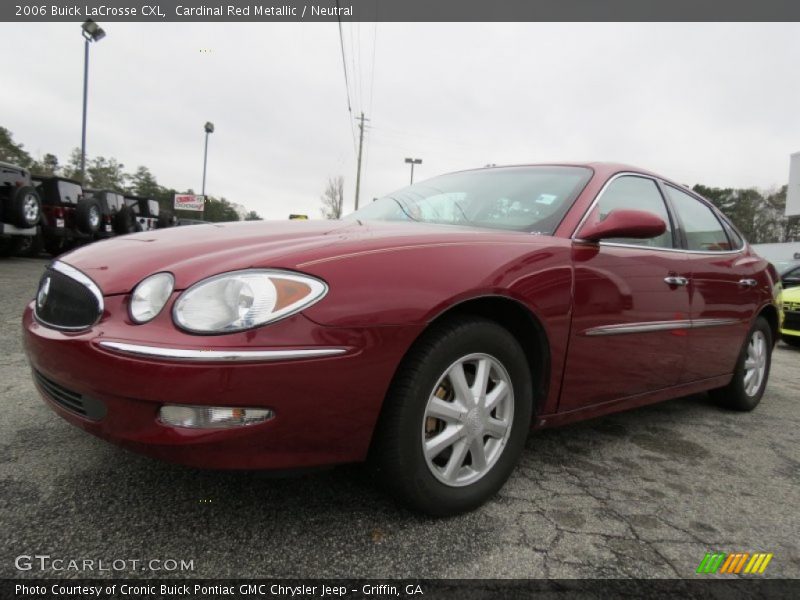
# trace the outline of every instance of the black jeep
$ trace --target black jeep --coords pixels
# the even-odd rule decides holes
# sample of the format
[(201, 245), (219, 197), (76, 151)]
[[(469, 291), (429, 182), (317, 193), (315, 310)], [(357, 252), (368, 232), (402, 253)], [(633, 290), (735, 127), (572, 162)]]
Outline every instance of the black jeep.
[(0, 161), (0, 256), (10, 256), (23, 250), (26, 246), (30, 246), (37, 233), (37, 229), (42, 212), (40, 197), (33, 185), (30, 173), (24, 168), (6, 163)]
[(90, 190), (86, 189), (83, 197), (96, 199), (99, 203), (103, 218), (103, 225), (95, 235), (95, 239), (103, 239), (117, 235), (122, 235), (138, 231), (135, 216), (131, 208), (126, 205), (123, 194), (110, 190)]
[(81, 184), (77, 181), (61, 177), (34, 177), (42, 198), (42, 222), (41, 229), (43, 245), (47, 252), (55, 256), (83, 243), (91, 242), (103, 228), (103, 211), (100, 201), (93, 197), (85, 196)]

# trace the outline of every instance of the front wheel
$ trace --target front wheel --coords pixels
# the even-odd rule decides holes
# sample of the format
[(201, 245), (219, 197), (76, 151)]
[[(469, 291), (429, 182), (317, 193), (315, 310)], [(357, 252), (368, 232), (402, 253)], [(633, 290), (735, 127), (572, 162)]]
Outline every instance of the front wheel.
[(508, 479), (522, 452), (530, 426), (532, 411), (532, 387), (530, 371), (522, 347), (509, 331), (494, 322), (479, 318), (461, 318), (434, 327), (416, 344), (401, 364), (386, 399), (376, 434), (373, 457), (380, 474), (394, 493), (410, 507), (435, 516), (448, 516), (475, 509), (494, 495)]
[(732, 380), (726, 387), (710, 391), (711, 396), (728, 408), (741, 411), (751, 411), (758, 405), (765, 391), (769, 375), (771, 363), (771, 355), (773, 347), (772, 331), (768, 322), (762, 317), (758, 317), (748, 334), (745, 344), (738, 360)]

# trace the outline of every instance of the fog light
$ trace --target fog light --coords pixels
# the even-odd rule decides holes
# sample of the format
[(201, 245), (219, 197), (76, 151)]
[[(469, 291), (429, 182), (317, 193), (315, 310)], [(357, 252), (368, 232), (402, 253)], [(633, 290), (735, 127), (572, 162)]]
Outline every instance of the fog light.
[(255, 408), (221, 407), (174, 405), (166, 405), (160, 408), (159, 418), (161, 422), (169, 426), (191, 428), (228, 428), (253, 425), (267, 421), (275, 415), (271, 409)]

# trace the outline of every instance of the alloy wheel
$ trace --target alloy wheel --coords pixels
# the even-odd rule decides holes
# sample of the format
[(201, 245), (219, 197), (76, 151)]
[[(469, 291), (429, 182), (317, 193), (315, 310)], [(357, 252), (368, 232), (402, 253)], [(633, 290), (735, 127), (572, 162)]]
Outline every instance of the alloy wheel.
[(488, 354), (470, 354), (459, 359), (444, 372), (432, 390), (425, 409), (422, 425), (422, 448), (428, 468), (438, 480), (448, 486), (457, 487), (469, 485), (480, 479), (492, 469), (502, 453), (511, 433), (514, 413), (513, 387), (507, 371), (498, 360)]
[(89, 221), (92, 228), (95, 229), (99, 227), (100, 221), (100, 214), (98, 209), (96, 206), (92, 206), (89, 211)]
[(766, 372), (767, 362), (767, 343), (764, 335), (761, 331), (757, 330), (753, 332), (747, 347), (747, 354), (744, 365), (744, 390), (747, 395), (753, 397), (759, 392)]
[(35, 225), (39, 219), (39, 205), (37, 197), (33, 194), (27, 194), (24, 199), (23, 204), (23, 209), (25, 220), (30, 224)]

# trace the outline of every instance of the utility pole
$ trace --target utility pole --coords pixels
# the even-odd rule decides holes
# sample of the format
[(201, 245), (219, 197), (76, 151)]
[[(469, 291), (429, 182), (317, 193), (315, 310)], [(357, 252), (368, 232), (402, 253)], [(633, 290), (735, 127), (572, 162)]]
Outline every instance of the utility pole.
[(364, 121), (370, 121), (366, 119), (362, 110), (358, 119), (360, 121), (359, 126), (360, 132), (357, 165), (357, 174), (355, 196), (355, 210), (357, 210), (359, 206), (360, 183), (362, 155), (364, 131)]

